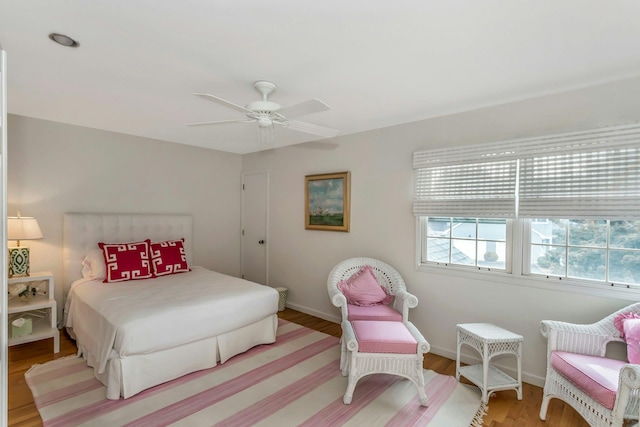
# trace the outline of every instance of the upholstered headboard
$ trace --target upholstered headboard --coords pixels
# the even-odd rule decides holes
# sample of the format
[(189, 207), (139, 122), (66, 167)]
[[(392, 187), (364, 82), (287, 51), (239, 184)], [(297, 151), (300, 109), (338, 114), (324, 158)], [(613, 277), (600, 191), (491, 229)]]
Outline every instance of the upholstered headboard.
[(64, 215), (63, 240), (63, 275), (64, 293), (65, 299), (71, 283), (82, 277), (81, 264), (89, 249), (98, 248), (98, 242), (115, 243), (139, 241), (149, 238), (153, 241), (170, 240), (185, 238), (184, 245), (188, 262), (192, 265), (192, 215), (150, 214), (104, 214), (82, 213), (68, 213)]

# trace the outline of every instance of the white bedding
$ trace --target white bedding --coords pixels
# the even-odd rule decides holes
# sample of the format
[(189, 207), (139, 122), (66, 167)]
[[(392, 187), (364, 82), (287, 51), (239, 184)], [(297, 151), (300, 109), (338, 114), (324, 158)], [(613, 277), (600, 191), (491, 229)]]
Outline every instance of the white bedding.
[(99, 374), (104, 373), (110, 358), (124, 359), (128, 356), (154, 353), (228, 333), (259, 321), (273, 315), (278, 311), (278, 292), (272, 288), (198, 267), (193, 267), (191, 272), (177, 274), (150, 279), (111, 283), (88, 279), (79, 279), (72, 284), (66, 303), (66, 326), (72, 329), (80, 348)]

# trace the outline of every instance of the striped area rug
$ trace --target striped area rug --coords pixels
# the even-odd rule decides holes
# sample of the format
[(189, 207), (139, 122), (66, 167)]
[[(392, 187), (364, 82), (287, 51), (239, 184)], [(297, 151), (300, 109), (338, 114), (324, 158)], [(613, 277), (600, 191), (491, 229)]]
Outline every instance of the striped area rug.
[(420, 407), (414, 384), (400, 377), (382, 374), (369, 376), (360, 380), (355, 390), (352, 403), (344, 406), (342, 399), (348, 381), (339, 372), (339, 342), (336, 338), (280, 319), (277, 342), (272, 345), (262, 345), (213, 368), (193, 373), (145, 391), (125, 400), (114, 401), (105, 399), (105, 388), (93, 375), (83, 359), (75, 357), (62, 358), (42, 365), (34, 365), (25, 375), (45, 427), (89, 425), (93, 426), (233, 426), (417, 426), (448, 427), (480, 425), (483, 412), (479, 390), (459, 383), (454, 378), (425, 370), (426, 392), (429, 399), (429, 408)]

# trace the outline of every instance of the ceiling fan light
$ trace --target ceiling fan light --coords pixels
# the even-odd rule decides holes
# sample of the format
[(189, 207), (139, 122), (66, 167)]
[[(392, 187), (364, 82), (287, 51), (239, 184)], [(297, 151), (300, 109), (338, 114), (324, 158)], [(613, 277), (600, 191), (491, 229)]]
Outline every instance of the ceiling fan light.
[(272, 126), (272, 121), (270, 118), (266, 117), (261, 117), (259, 118), (258, 119), (258, 125), (262, 128), (267, 128)]

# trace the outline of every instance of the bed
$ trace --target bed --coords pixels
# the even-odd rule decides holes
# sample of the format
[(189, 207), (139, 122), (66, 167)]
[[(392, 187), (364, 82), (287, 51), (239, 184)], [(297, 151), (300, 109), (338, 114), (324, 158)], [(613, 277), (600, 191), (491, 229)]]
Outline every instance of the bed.
[[(63, 264), (65, 305), (64, 323), (69, 333), (76, 341), (79, 352), (93, 369), (96, 377), (107, 387), (107, 399), (128, 398), (146, 389), (195, 371), (212, 367), (257, 345), (275, 343), (279, 294), (275, 289), (192, 265), (192, 218), (188, 215), (94, 214), (70, 213), (64, 215), (63, 248)], [(104, 284), (101, 278), (83, 277), (82, 262), (89, 252), (98, 247), (98, 242), (118, 243), (142, 241), (147, 238), (154, 242), (182, 239), (190, 271), (151, 278)]]

